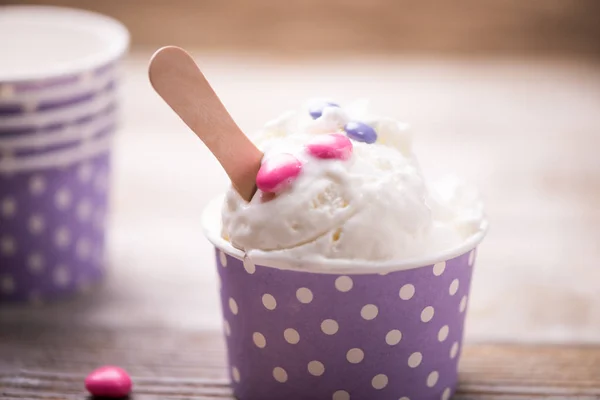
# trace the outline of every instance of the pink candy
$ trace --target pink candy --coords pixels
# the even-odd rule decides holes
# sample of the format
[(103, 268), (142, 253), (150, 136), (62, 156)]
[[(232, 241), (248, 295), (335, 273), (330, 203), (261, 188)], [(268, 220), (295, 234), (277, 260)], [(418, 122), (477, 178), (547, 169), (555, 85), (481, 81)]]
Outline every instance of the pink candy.
[(302, 163), (296, 158), (290, 154), (285, 154), (285, 153), (270, 157), (264, 161), (257, 175), (256, 180), (257, 187), (263, 192), (274, 193), (283, 189), (289, 185), (299, 174), (302, 168)]
[(85, 380), (85, 387), (93, 396), (115, 398), (120, 398), (128, 396), (132, 388), (132, 382), (130, 376), (121, 368), (113, 366), (105, 366), (95, 370), (88, 375)]
[[(264, 161), (260, 168), (256, 178), (257, 187), (264, 193), (276, 193), (284, 189), (292, 183), (300, 173), (302, 169), (302, 162), (290, 154), (284, 153), (270, 157)], [(320, 135), (307, 144), (306, 148), (308, 153), (313, 156), (322, 159), (332, 159), (347, 160), (352, 155), (353, 147), (351, 140), (344, 135), (335, 133), (334, 134)], [(270, 198), (262, 198), (264, 202), (270, 200)]]
[(350, 139), (344, 135), (335, 133), (335, 134), (321, 135), (314, 139), (306, 146), (307, 150), (312, 156), (323, 159), (335, 159), (346, 160), (351, 156), (353, 149)]

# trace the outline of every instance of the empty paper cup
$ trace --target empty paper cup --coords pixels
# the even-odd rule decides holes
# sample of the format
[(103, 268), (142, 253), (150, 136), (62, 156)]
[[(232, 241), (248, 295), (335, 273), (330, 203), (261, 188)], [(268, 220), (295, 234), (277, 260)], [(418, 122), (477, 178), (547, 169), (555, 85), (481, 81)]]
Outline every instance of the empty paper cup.
[(29, 300), (36, 303), (89, 288), (103, 276), (104, 262), (105, 223), (108, 205), (111, 139), (117, 125), (117, 103), (118, 63), (128, 46), (128, 33), (121, 24), (109, 18), (89, 12), (53, 7), (3, 7), (0, 17), (0, 129), (0, 302)]
[(220, 237), (218, 220), (220, 203), (216, 200), (205, 211), (203, 224), (208, 238), (215, 245), (230, 373), (235, 396), (240, 400), (299, 399), (347, 400), (450, 399), (457, 385), (457, 368), (462, 346), (463, 330), (477, 245), (483, 238), (485, 230), (469, 239), (459, 248), (421, 260), (376, 263), (331, 261), (315, 265), (298, 265), (294, 259), (251, 259)]

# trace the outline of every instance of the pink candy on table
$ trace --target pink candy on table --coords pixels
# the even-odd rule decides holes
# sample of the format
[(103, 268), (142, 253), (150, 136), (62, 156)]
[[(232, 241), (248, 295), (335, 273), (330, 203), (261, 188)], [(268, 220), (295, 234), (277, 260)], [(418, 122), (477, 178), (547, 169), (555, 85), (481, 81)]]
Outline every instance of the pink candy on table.
[(115, 366), (104, 366), (95, 370), (88, 375), (85, 380), (85, 387), (93, 396), (113, 398), (120, 398), (128, 396), (132, 388), (132, 382), (130, 377), (127, 372), (120, 368)]
[(350, 139), (344, 135), (335, 133), (334, 134), (322, 135), (318, 136), (306, 145), (307, 150), (312, 156), (323, 159), (334, 159), (347, 160), (351, 155), (353, 150), (353, 146)]
[(290, 154), (285, 153), (274, 156), (272, 156), (265, 160), (261, 166), (257, 175), (256, 180), (257, 187), (263, 192), (274, 193), (283, 189), (293, 181), (299, 174), (302, 168), (302, 164), (297, 158)]

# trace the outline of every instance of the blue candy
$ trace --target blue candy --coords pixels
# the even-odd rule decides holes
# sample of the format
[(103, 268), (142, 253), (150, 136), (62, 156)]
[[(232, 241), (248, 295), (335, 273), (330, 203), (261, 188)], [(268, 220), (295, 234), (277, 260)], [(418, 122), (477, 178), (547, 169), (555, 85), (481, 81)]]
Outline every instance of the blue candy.
[(332, 102), (320, 102), (310, 105), (309, 109), (309, 113), (313, 119), (317, 119), (322, 116), (323, 110), (328, 107), (341, 107), (337, 104)]
[(374, 128), (364, 123), (356, 121), (351, 121), (345, 125), (344, 129), (348, 137), (352, 139), (360, 142), (364, 142), (370, 144), (376, 142), (377, 138), (377, 134)]

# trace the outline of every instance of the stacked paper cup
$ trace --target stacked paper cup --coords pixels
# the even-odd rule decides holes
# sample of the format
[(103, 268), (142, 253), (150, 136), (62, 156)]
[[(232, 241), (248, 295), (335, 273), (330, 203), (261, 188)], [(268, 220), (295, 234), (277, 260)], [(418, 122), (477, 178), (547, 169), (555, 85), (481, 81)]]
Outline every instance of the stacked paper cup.
[(105, 223), (107, 219), (111, 140), (117, 125), (117, 102), (118, 62), (128, 46), (128, 33), (121, 24), (104, 16), (81, 11), (50, 7), (5, 7), (0, 15), (0, 157), (0, 301), (43, 301), (89, 288), (103, 276), (104, 263)]

